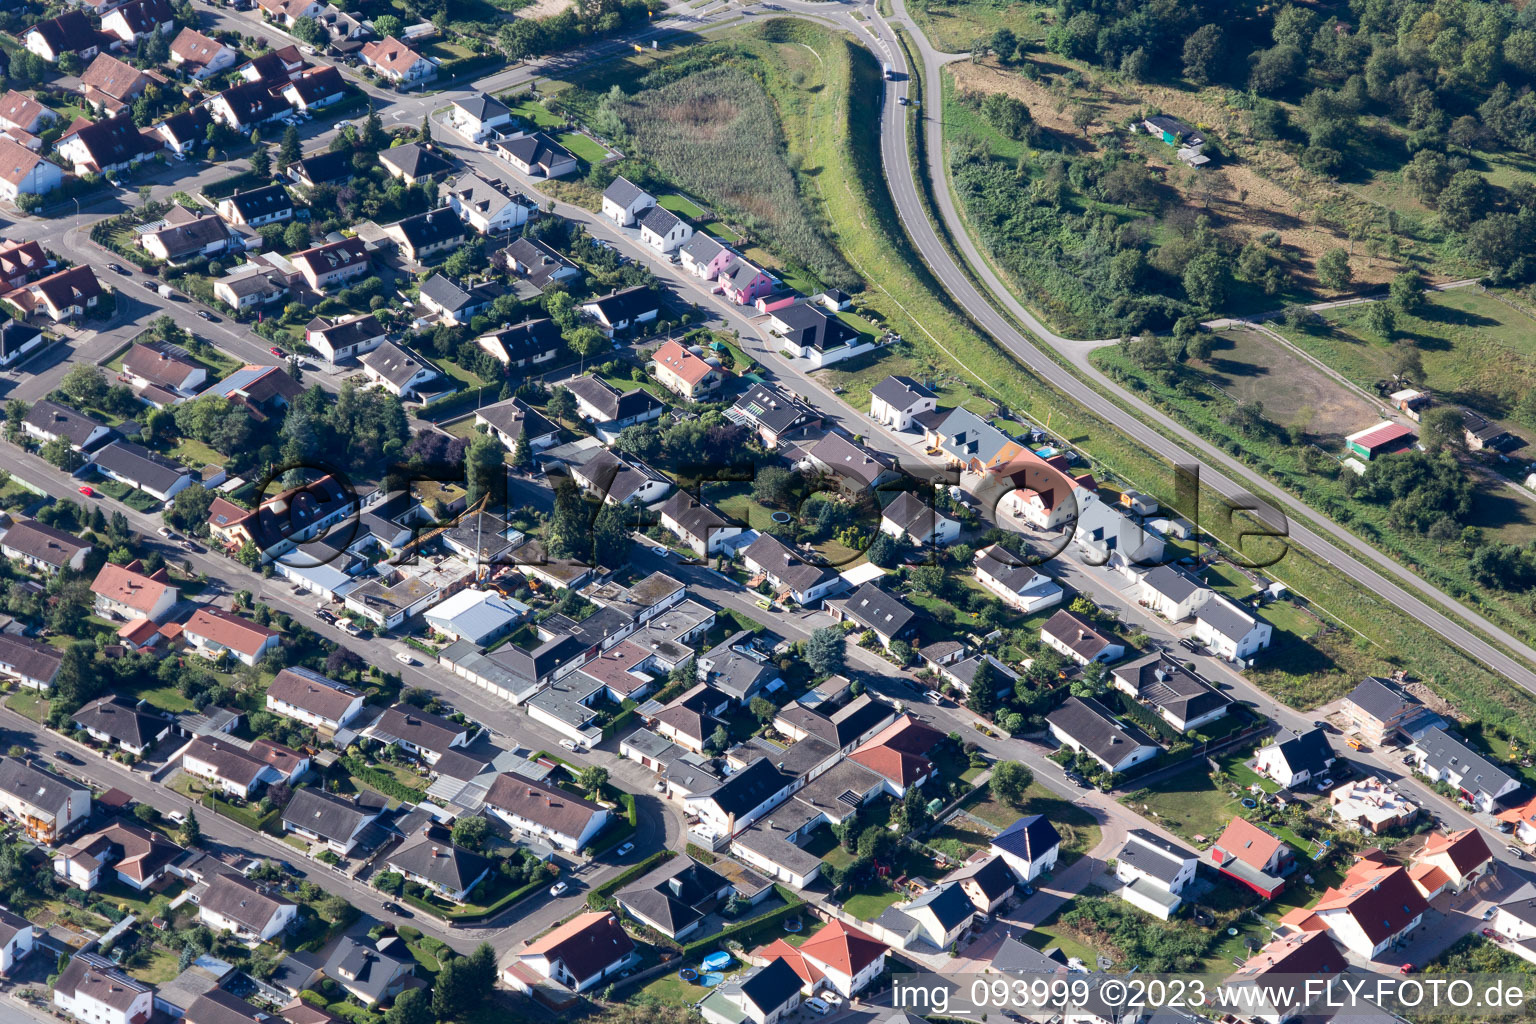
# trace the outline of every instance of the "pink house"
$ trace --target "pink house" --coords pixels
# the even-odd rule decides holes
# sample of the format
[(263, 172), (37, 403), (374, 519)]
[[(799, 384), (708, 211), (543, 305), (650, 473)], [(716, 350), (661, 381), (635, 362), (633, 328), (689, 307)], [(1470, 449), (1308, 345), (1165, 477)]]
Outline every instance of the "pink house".
[(713, 280), (736, 258), (734, 253), (708, 234), (697, 231), (680, 249), (681, 264), (687, 271), (704, 280)]
[(795, 304), (800, 297), (796, 294), (791, 294), (774, 300), (765, 295), (757, 299), (755, 305), (758, 313), (768, 313)]
[(750, 305), (759, 297), (773, 290), (773, 281), (764, 272), (747, 262), (739, 258), (719, 276), (722, 294), (738, 305)]

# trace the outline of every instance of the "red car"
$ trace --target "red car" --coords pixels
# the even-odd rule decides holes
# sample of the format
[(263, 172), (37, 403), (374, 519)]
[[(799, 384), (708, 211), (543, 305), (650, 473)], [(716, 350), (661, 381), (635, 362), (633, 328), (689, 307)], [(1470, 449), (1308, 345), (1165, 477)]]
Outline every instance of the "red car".
[(275, 356), (282, 357), (284, 356), (284, 352), (280, 349), (274, 346), (269, 348), (270, 353)]
[(78, 488), (79, 493), (87, 497), (92, 497), (96, 494), (91, 486), (81, 486)]

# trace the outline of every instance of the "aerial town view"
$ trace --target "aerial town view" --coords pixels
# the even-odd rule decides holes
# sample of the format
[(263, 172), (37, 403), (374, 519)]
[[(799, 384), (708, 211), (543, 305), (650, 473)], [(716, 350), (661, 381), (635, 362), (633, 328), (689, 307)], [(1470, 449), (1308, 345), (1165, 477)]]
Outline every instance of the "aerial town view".
[(1536, 4), (1504, 0), (50, 0), (15, 0), (0, 23), (0, 1022), (107, 1024), (999, 1024), (1375, 1024), (1536, 1019), (1536, 54)]

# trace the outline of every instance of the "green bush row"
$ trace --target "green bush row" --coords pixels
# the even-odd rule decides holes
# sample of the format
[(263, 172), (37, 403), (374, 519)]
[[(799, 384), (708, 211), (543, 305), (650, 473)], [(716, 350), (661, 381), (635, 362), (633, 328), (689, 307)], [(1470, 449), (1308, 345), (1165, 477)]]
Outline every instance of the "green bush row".
[(404, 785), (392, 774), (366, 765), (355, 755), (349, 754), (340, 759), (348, 773), (388, 796), (414, 803), (420, 801), (425, 794), (422, 790)]

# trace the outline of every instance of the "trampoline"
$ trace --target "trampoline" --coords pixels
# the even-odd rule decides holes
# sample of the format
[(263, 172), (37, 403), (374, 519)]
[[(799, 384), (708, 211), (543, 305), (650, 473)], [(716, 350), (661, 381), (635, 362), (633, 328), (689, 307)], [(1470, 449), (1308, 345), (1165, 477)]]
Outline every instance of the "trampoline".
[(800, 918), (795, 918), (784, 921), (784, 930), (788, 933), (794, 934), (800, 932), (803, 927), (803, 923)]
[(714, 972), (721, 971), (733, 961), (730, 953), (723, 951), (717, 951), (704, 958), (701, 965), (702, 969), (707, 972)]
[(693, 968), (686, 967), (679, 970), (678, 975), (681, 981), (692, 983), (698, 981), (699, 977), (699, 972)]
[(1257, 805), (1256, 801), (1250, 798), (1243, 798), (1240, 802), (1243, 807), (1250, 809), (1256, 808)]
[(780, 524), (788, 524), (792, 521), (792, 517), (789, 513), (781, 511), (776, 511), (770, 514), (773, 522)]

